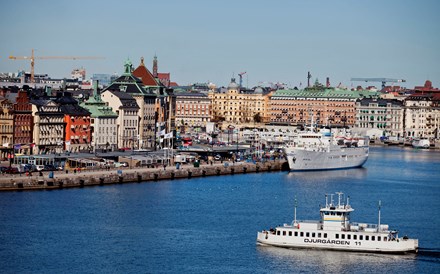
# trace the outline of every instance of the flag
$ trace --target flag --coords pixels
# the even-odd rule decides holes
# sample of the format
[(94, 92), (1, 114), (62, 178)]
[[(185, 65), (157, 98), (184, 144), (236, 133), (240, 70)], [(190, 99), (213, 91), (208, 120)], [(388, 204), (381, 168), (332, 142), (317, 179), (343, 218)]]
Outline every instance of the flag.
[(165, 129), (161, 130), (159, 134), (160, 136), (165, 135)]
[(173, 138), (173, 132), (172, 132), (165, 134), (165, 138), (164, 136), (165, 139)]

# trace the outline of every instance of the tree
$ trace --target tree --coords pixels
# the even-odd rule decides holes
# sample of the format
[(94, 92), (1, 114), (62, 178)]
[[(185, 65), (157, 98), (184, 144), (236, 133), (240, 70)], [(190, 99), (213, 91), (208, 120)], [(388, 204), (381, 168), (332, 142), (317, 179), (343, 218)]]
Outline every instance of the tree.
[(256, 113), (253, 118), (255, 123), (260, 123), (262, 119), (261, 115), (259, 114), (261, 113)]

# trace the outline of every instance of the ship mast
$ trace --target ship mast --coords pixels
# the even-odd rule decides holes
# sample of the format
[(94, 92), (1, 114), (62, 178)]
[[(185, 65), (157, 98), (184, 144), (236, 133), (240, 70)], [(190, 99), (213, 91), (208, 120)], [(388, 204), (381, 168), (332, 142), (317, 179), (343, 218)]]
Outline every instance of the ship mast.
[(294, 226), (296, 226), (297, 222), (296, 218), (297, 204), (297, 200), (295, 196), (294, 212)]
[(381, 216), (380, 212), (381, 206), (381, 202), (379, 199), (378, 208), (378, 226), (377, 231), (380, 232), (380, 222)]

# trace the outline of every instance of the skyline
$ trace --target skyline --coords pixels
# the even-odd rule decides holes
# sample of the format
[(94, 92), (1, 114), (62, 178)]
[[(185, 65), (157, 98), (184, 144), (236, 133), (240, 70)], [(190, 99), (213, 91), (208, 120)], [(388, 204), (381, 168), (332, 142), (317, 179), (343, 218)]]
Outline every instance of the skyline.
[[(47, 73), (53, 78), (69, 77), (72, 69), (85, 67), (88, 79), (95, 73), (122, 74), (124, 62), (129, 58), (135, 68), (139, 65), (141, 57), (145, 57), (145, 64), (151, 72), (154, 55), (157, 55), (159, 72), (171, 72), (171, 80), (181, 85), (200, 82), (212, 82), (219, 86), (227, 86), (233, 76), (238, 80), (238, 73), (247, 72), (243, 78), (243, 85), (252, 87), (261, 82), (280, 82), (292, 87), (306, 86), (308, 70), (312, 75), (311, 83), (318, 79), (323, 84), (328, 76), (333, 87), (339, 84), (349, 87), (358, 85), (367, 86), (366, 82), (350, 82), (351, 77), (379, 77), (404, 79), (408, 82), (394, 84), (410, 88), (424, 84), (425, 80), (431, 80), (436, 87), (440, 87), (440, 19), (437, 15), (440, 10), (440, 2), (427, 0), (421, 1), (334, 1), (228, 1), (215, 2), (202, 0), (149, 2), (133, 0), (124, 2), (110, 1), (11, 1), (3, 1), (1, 10), (2, 36), (8, 38), (0, 40), (0, 72), (30, 71), (30, 60), (9, 60), (7, 56), (30, 56), (34, 47), (36, 56), (103, 56), (104, 60), (35, 60), (35, 73)], [(372, 82), (367, 85), (374, 85), (379, 88), (381, 84)]]

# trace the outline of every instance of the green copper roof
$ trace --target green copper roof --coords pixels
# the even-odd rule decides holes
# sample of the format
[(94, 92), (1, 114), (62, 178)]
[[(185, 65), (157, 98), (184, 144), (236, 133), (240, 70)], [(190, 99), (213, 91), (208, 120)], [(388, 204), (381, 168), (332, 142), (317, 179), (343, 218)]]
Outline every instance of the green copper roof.
[(282, 97), (305, 98), (340, 98), (353, 99), (366, 98), (379, 97), (379, 92), (374, 92), (366, 90), (356, 91), (334, 88), (319, 88), (317, 89), (309, 88), (302, 90), (277, 90), (272, 96), (272, 98)]
[(98, 83), (94, 81), (94, 88), (93, 95), (89, 97), (89, 99), (80, 104), (80, 106), (86, 109), (91, 113), (90, 117), (94, 118), (105, 117), (117, 117), (118, 115), (114, 112), (113, 111), (111, 107), (107, 106), (107, 104), (103, 101), (98, 93), (97, 88), (98, 90)]

